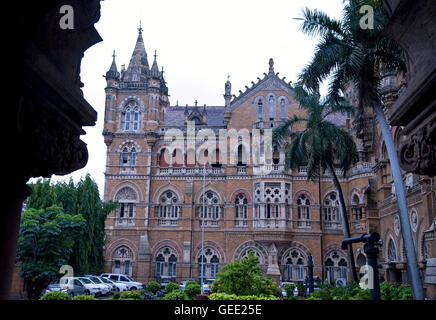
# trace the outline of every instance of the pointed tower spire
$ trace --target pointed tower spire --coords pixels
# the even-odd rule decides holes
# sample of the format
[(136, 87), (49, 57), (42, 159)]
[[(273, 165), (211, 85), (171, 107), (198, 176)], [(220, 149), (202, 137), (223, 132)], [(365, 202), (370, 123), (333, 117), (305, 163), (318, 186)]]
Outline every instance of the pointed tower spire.
[(157, 54), (155, 49), (154, 59), (153, 66), (152, 64), (151, 72), (152, 76), (157, 77), (159, 76), (159, 68), (156, 60)]
[(145, 77), (149, 70), (149, 66), (146, 52), (142, 36), (142, 32), (143, 30), (141, 26), (141, 21), (138, 30), (138, 36), (133, 53), (126, 71), (124, 80), (129, 81), (146, 81)]
[(113, 56), (113, 60), (109, 70), (106, 74), (106, 79), (118, 79), (120, 74), (119, 73), (117, 69), (116, 63), (115, 60), (116, 55), (115, 54), (115, 49), (113, 52), (112, 58)]

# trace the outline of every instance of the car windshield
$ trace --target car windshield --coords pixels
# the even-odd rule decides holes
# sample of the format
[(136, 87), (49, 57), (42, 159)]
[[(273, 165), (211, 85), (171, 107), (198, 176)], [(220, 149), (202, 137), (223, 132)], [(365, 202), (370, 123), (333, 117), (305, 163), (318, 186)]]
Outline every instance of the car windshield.
[(90, 279), (86, 278), (80, 278), (80, 280), (87, 284), (92, 284), (93, 283)]
[(105, 283), (113, 283), (111, 281), (105, 278), (101, 278), (101, 281)]
[(102, 283), (102, 280), (96, 277), (90, 277), (91, 280), (96, 283)]
[(126, 278), (131, 281), (134, 282), (134, 280), (128, 276), (126, 274), (125, 276)]

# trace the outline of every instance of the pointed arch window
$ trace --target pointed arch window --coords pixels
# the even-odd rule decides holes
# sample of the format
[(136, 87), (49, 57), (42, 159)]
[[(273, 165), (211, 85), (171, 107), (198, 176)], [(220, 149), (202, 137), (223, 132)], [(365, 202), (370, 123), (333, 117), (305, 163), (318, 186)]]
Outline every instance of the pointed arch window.
[(263, 102), (260, 100), (259, 100), (257, 105), (257, 109), (258, 119), (261, 120), (263, 119)]
[(177, 264), (178, 260), (176, 252), (172, 247), (167, 246), (160, 249), (157, 253), (155, 260), (155, 275), (156, 281), (161, 281), (165, 279), (167, 280), (174, 281), (177, 276)]
[(134, 148), (132, 148), (131, 153), (131, 159), (130, 163), (133, 167), (134, 166), (136, 165), (136, 149)]
[(302, 194), (297, 200), (297, 221), (298, 219), (297, 226), (303, 228), (310, 227), (310, 206), (311, 204), (309, 199), (306, 194)]
[(286, 119), (287, 118), (286, 105), (285, 99), (281, 99), (280, 102), (280, 107), (281, 117), (282, 119)]
[(270, 115), (269, 116), (270, 120), (274, 120), (275, 118), (275, 100), (274, 96), (271, 95), (269, 98), (270, 111)]
[(177, 220), (181, 217), (182, 213), (182, 208), (179, 201), (178, 197), (175, 192), (171, 191), (172, 190), (168, 190), (162, 194), (159, 200), (159, 205), (160, 206), (156, 207), (159, 220), (159, 225), (177, 225)]
[(118, 225), (134, 225), (134, 219), (136, 211), (137, 195), (135, 191), (130, 187), (127, 186), (120, 189), (115, 196), (114, 201), (118, 202), (119, 206), (116, 210), (116, 214), (117, 218), (116, 223)]
[[(201, 219), (200, 224), (203, 223), (207, 226), (218, 226), (218, 222), (222, 215), (222, 209), (220, 201), (218, 195), (210, 190), (205, 192), (205, 197), (202, 195), (196, 209), (197, 211), (196, 215)], [(203, 198), (205, 202), (203, 206)]]
[(127, 165), (128, 163), (129, 154), (127, 153), (129, 153), (127, 147), (124, 147), (121, 155), (121, 164), (123, 165)]
[(327, 228), (332, 228), (330, 229), (338, 228), (340, 227), (338, 223), (339, 221), (339, 201), (338, 201), (336, 192), (330, 192), (324, 199), (324, 204), (323, 202), (324, 208), (323, 207), (324, 213), (324, 219), (326, 227)]
[(137, 108), (134, 109), (133, 118), (133, 130), (138, 130), (139, 126), (139, 109)]
[(397, 254), (395, 244), (393, 240), (391, 239), (389, 239), (388, 246), (388, 258), (390, 262), (398, 261), (397, 258)]
[(131, 120), (131, 110), (129, 106), (127, 109), (126, 107), (125, 114), (125, 131), (130, 130)]
[(202, 254), (197, 258), (198, 264), (198, 275), (199, 279), (204, 278), (216, 278), (219, 271), (220, 261), (220, 256), (218, 252), (215, 248), (209, 247), (204, 248), (204, 254)]
[(292, 249), (285, 255), (282, 263), (285, 263), (285, 267), (286, 271), (285, 275), (287, 281), (304, 281), (306, 272), (305, 267), (307, 264), (307, 260), (305, 256), (300, 250), (295, 248), (296, 249)]

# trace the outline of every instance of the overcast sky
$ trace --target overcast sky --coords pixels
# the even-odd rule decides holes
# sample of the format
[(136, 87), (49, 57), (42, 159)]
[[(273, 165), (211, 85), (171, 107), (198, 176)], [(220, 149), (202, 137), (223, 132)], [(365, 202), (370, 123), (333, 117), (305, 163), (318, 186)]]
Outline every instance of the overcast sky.
[(138, 34), (139, 20), (142, 24), (144, 44), (148, 55), (149, 66), (153, 63), (153, 56), (156, 49), (159, 68), (164, 67), (171, 105), (193, 105), (196, 99), (200, 105), (224, 106), (224, 84), (229, 73), (232, 86), (232, 93), (238, 95), (239, 90), (245, 91), (245, 86), (251, 86), (251, 82), (268, 72), (268, 60), (273, 57), (275, 71), (280, 73), (280, 77), (286, 76), (286, 81), (295, 81), (299, 72), (312, 56), (317, 40), (301, 33), (297, 28), (302, 22), (291, 18), (301, 17), (301, 9), (306, 7), (319, 9), (334, 17), (340, 17), (343, 4), (341, 0), (163, 0), (156, 1), (124, 0), (106, 0), (101, 2), (101, 18), (95, 26), (103, 40), (86, 51), (81, 66), (81, 80), (85, 84), (83, 91), (86, 99), (98, 113), (97, 126), (84, 128), (87, 133), (81, 138), (88, 145), (89, 159), (86, 167), (66, 176), (53, 176), (52, 180), (68, 180), (71, 175), (76, 182), (89, 172), (98, 185), (102, 196), (104, 188), (104, 175), (106, 156), (106, 148), (102, 136), (106, 82), (102, 76), (109, 69), (112, 59), (112, 51), (116, 50), (116, 61), (119, 71), (122, 64), (128, 65)]

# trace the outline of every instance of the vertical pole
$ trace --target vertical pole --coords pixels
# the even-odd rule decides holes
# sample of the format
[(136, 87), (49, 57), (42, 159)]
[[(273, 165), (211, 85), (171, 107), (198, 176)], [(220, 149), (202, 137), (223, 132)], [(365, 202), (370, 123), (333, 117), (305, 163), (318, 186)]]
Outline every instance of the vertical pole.
[(397, 153), (390, 128), (387, 122), (383, 111), (379, 105), (375, 105), (374, 108), (382, 133), (384, 139), (390, 162), (394, 181), (401, 227), (408, 268), (408, 273), (410, 274), (413, 297), (416, 300), (424, 300), (425, 296), (424, 293), (422, 280), (418, 268), (415, 248), (413, 240), (413, 236), (410, 225), (406, 197)]
[(313, 270), (313, 262), (312, 255), (309, 255), (308, 258), (308, 285), (309, 295), (314, 292), (314, 287)]
[(201, 220), (202, 222), (202, 236), (201, 253), (201, 257), (200, 255), (201, 261), (201, 268), (200, 272), (201, 278), (201, 293), (203, 296), (204, 292), (203, 284), (204, 282), (204, 255), (204, 217), (206, 213), (205, 210), (205, 185), (206, 167), (206, 163), (204, 163), (203, 174), (203, 200), (202, 207), (203, 207)]
[(379, 278), (378, 267), (377, 256), (379, 252), (379, 248), (375, 247), (373, 242), (371, 241), (364, 244), (364, 252), (366, 253), (368, 260), (368, 265), (370, 266), (370, 270), (372, 270), (372, 278), (370, 275), (370, 296), (371, 300), (381, 300), (380, 293), (380, 289)]

